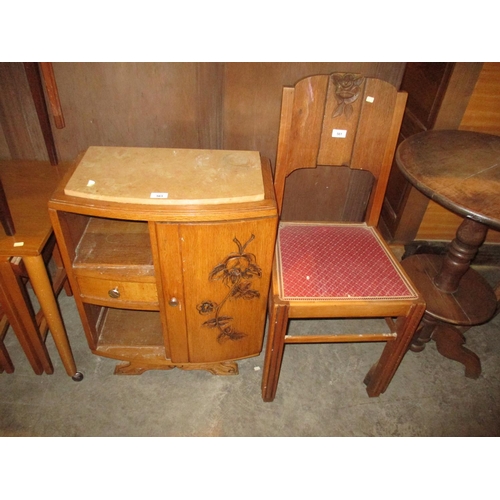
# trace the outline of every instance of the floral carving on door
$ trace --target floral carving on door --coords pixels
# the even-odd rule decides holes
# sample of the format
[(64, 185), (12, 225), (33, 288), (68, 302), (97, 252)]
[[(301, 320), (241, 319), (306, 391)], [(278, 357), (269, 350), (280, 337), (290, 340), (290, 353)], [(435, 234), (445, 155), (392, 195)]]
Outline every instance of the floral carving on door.
[(196, 306), (200, 315), (211, 315), (212, 317), (204, 322), (202, 326), (218, 330), (217, 342), (222, 343), (228, 340), (238, 341), (245, 337), (246, 333), (236, 330), (233, 324), (233, 317), (222, 314), (222, 310), (227, 301), (240, 299), (249, 300), (260, 298), (260, 292), (252, 288), (252, 279), (262, 277), (262, 270), (257, 264), (255, 255), (246, 251), (247, 246), (256, 238), (253, 234), (244, 245), (235, 237), (232, 241), (237, 245), (238, 251), (228, 254), (224, 260), (214, 267), (209, 275), (209, 281), (221, 281), (229, 290), (220, 303), (209, 300), (205, 300)]

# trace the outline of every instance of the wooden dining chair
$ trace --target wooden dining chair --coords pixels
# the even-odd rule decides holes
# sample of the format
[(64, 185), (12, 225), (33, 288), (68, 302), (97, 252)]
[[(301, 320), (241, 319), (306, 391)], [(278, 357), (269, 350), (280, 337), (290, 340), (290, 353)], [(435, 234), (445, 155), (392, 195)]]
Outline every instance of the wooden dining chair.
[[(410, 342), (425, 309), (425, 303), (376, 228), (379, 218), (407, 96), (385, 81), (356, 74), (336, 73), (329, 75), (315, 75), (301, 80), (293, 87), (283, 88), (279, 135), (274, 184), (281, 219), (278, 232), (269, 305), (269, 326), (262, 385), (263, 401), (273, 401), (276, 394), (285, 344), (351, 342), (386, 342), (380, 358), (369, 371), (364, 380), (369, 397), (378, 396), (386, 390), (408, 348)], [(286, 179), (296, 170), (320, 167), (349, 167), (348, 197), (355, 192), (366, 191), (365, 186), (357, 190), (356, 181), (366, 186), (366, 176), (370, 178), (367, 200), (360, 205), (361, 220), (357, 222), (300, 222), (283, 221), (282, 213)], [(287, 335), (289, 321), (297, 318), (384, 318), (388, 326), (387, 332), (369, 334)], [(356, 175), (355, 171), (365, 171), (363, 176)], [(337, 196), (332, 185), (331, 197)]]

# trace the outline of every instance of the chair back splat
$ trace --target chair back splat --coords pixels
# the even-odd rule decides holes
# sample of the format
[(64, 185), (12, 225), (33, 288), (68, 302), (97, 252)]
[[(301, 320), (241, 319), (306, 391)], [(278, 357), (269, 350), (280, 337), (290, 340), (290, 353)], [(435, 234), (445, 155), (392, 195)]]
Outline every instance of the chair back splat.
[[(368, 192), (366, 199), (354, 210), (356, 222), (344, 222), (351, 217), (342, 217), (342, 221), (302, 222), (280, 221), (273, 270), (272, 291), (269, 302), (269, 327), (262, 387), (264, 401), (272, 401), (276, 393), (285, 344), (384, 341), (386, 345), (378, 362), (374, 364), (364, 379), (369, 396), (378, 396), (386, 390), (408, 348), (425, 309), (424, 301), (377, 230), (378, 222), (397, 142), (407, 96), (385, 81), (349, 73), (309, 76), (293, 86), (283, 88), (280, 124), (274, 183), (280, 216), (283, 211), (286, 181), (295, 170), (341, 167), (353, 172), (343, 194), (348, 198)], [(389, 331), (366, 334), (304, 335), (287, 335), (289, 320), (296, 318), (385, 318)], [(366, 176), (359, 176), (359, 172), (369, 173), (369, 183)], [(335, 197), (335, 185), (330, 196)]]
[(369, 171), (373, 175), (375, 183), (368, 205), (366, 220), (369, 225), (377, 225), (407, 98), (406, 92), (398, 92), (390, 83), (377, 79), (366, 79), (358, 74), (335, 73), (331, 75), (317, 75), (299, 81), (295, 87), (284, 87), (283, 92), (279, 139), (275, 175), (275, 187), (279, 210), (283, 205), (285, 180), (294, 170), (322, 166), (347, 166), (352, 169)]

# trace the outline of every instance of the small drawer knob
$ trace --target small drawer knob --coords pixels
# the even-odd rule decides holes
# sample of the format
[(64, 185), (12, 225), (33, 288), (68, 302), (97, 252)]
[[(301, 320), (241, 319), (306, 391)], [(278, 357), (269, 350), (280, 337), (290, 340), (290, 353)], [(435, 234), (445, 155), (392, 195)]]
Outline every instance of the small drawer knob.
[(178, 301), (175, 297), (172, 297), (169, 301), (169, 305), (173, 307), (174, 307), (178, 306), (179, 302)]
[(117, 287), (114, 288), (108, 291), (108, 295), (112, 298), (119, 298), (120, 296), (120, 292)]

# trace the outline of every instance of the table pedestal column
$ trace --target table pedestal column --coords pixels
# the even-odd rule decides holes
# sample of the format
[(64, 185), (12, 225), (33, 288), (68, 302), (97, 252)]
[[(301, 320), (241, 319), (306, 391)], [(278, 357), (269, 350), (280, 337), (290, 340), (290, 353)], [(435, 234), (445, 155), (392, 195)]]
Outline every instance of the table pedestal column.
[(465, 365), (465, 376), (476, 379), (481, 373), (480, 359), (475, 354), (464, 346), (465, 340), (463, 333), (472, 326), (484, 323), (494, 315), (497, 305), (495, 294), (484, 278), (469, 266), (486, 236), (487, 226), (466, 217), (458, 229), (456, 236), (444, 257), (424, 254), (411, 256), (403, 261), (403, 266), (416, 286), (424, 296), (427, 304), (426, 312), (412, 342), (410, 349), (415, 352), (421, 352), (429, 340), (434, 339), (439, 352), (444, 356), (460, 362)]

